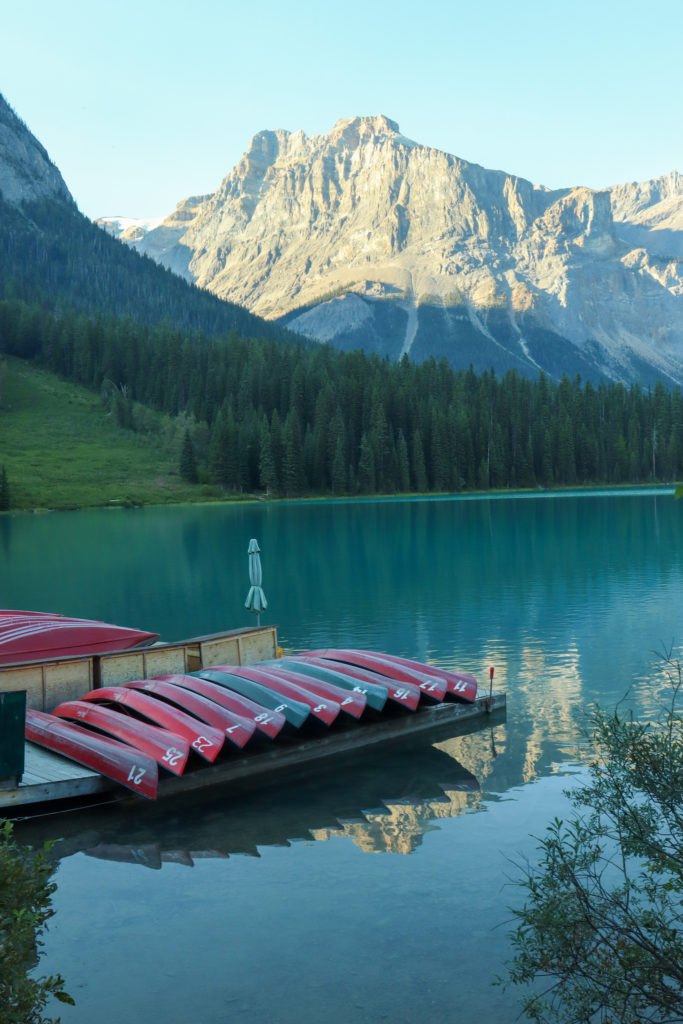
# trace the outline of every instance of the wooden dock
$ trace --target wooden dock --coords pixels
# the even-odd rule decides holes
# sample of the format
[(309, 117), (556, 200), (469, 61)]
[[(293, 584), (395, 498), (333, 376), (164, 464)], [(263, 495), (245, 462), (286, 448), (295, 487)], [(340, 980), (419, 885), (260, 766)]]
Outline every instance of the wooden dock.
[[(498, 722), (506, 707), (506, 695), (500, 691), (480, 696), (473, 704), (445, 703), (422, 708), (415, 712), (372, 721), (351, 723), (345, 727), (333, 726), (328, 733), (280, 739), (252, 751), (228, 753), (212, 765), (201, 765), (179, 777), (166, 776), (160, 780), (159, 799), (180, 793), (258, 778), (316, 762), (329, 757), (424, 733), (446, 729), (468, 731), (486, 723), (492, 714)], [(26, 742), (24, 774), (19, 784), (0, 783), (0, 814), (7, 816), (30, 813), (32, 805), (50, 805), (52, 809), (68, 806), (69, 802), (92, 795), (96, 799), (112, 795), (123, 800), (141, 800), (108, 779), (67, 759)]]

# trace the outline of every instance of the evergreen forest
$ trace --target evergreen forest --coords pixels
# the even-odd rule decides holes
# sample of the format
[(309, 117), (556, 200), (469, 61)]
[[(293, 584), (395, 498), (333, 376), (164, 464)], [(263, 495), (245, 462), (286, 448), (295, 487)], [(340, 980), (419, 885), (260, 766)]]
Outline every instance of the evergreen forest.
[(415, 364), (405, 359), (397, 363), (361, 353), (232, 332), (222, 337), (169, 323), (141, 323), (128, 317), (91, 313), (8, 297), (0, 302), (0, 351), (35, 363), (101, 394), (123, 429), (134, 432), (151, 430), (148, 408), (183, 420), (187, 424), (178, 456), (180, 473), (188, 480), (216, 484), (230, 493), (266, 493), (274, 496), (376, 494), (659, 482), (680, 479), (683, 460), (683, 399), (679, 388), (669, 391), (659, 382), (651, 389), (617, 383), (585, 384), (578, 378), (528, 380), (512, 370), (500, 379), (492, 372), (452, 369), (444, 359)]
[(242, 307), (222, 300), (176, 275), (112, 237), (79, 212), (75, 204), (51, 199), (36, 200), (16, 206), (4, 201), (0, 192), (0, 295), (48, 304), (50, 308), (70, 308), (93, 315), (102, 310), (117, 317), (127, 316), (144, 323), (155, 323), (166, 317), (181, 330), (200, 330), (211, 336), (225, 336), (233, 329), (242, 334), (258, 334), (284, 340), (295, 336), (285, 328), (263, 320)]

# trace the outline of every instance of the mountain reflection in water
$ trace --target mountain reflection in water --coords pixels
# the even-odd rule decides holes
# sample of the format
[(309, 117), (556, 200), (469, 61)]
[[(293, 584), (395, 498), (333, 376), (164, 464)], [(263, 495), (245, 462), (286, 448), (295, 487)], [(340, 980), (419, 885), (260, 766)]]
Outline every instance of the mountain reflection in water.
[[(159, 869), (167, 862), (191, 867), (198, 859), (223, 858), (238, 854), (258, 857), (261, 846), (288, 846), (295, 842), (350, 838), (363, 852), (409, 854), (420, 846), (425, 833), (439, 828), (438, 821), (476, 809), (481, 799), (479, 777), (488, 773), (487, 759), (478, 758), (474, 773), (463, 765), (469, 758), (472, 735), (465, 733), (430, 745), (428, 740), (403, 742), (383, 751), (338, 757), (311, 776), (310, 771), (289, 772), (266, 786), (217, 789), (199, 800), (195, 794), (173, 799), (171, 803), (108, 805), (89, 810), (86, 818), (77, 813), (50, 819), (60, 837), (52, 852), (59, 860), (81, 852), (90, 857)], [(35, 844), (43, 840), (45, 818), (18, 824), (22, 841)], [(495, 751), (494, 732), (503, 730), (500, 716), (495, 716), (499, 726), (491, 725), (491, 741), (476, 748)]]

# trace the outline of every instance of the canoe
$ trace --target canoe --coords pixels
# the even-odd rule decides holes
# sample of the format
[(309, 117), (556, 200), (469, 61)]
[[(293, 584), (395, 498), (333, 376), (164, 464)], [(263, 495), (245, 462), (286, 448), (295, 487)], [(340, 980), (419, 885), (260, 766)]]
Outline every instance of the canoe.
[(343, 670), (351, 676), (362, 682), (385, 686), (390, 700), (412, 711), (417, 710), (422, 692), (414, 674), (409, 679), (409, 673), (405, 670), (401, 670), (395, 674), (381, 671), (377, 660), (372, 664), (370, 658), (351, 658), (346, 659), (327, 657), (327, 652), (318, 651), (314, 653), (323, 658), (327, 662), (335, 666), (343, 665)]
[[(292, 662), (323, 667), (328, 671), (340, 673), (356, 686), (361, 687), (368, 694), (379, 688), (384, 695), (384, 701), (389, 698), (403, 704), (406, 699), (406, 690), (412, 695), (409, 703), (417, 706), (415, 702), (419, 702), (420, 694), (416, 692), (413, 683), (407, 687), (403, 684), (399, 685), (392, 679), (374, 670), (364, 668), (356, 664), (302, 654), (292, 656)], [(442, 689), (445, 694), (445, 685), (438, 684)]]
[(124, 687), (138, 690), (170, 703), (213, 727), (224, 731), (227, 739), (241, 749), (251, 738), (255, 731), (254, 723), (222, 707), (205, 697), (159, 678), (136, 680), (123, 683)]
[[(336, 685), (332, 680), (333, 673), (299, 662), (282, 659), (277, 662), (268, 662), (258, 663), (258, 667), (266, 667), (271, 673), (280, 674), (322, 698), (331, 700), (339, 704), (341, 712), (359, 720), (367, 707), (367, 696), (354, 688), (352, 680), (346, 678), (347, 686)], [(335, 677), (340, 680), (344, 677), (338, 672)], [(326, 673), (329, 678), (325, 678)]]
[(161, 766), (174, 774), (179, 775), (183, 774), (189, 755), (189, 743), (178, 735), (174, 735), (166, 730), (134, 718), (115, 709), (75, 700), (63, 702), (52, 710), (51, 714), (61, 718), (72, 720), (105, 732), (151, 757)]
[(169, 684), (202, 696), (217, 705), (239, 715), (254, 724), (257, 731), (273, 740), (279, 734), (287, 721), (282, 713), (267, 709), (262, 705), (228, 688), (223, 684), (211, 681), (207, 678), (191, 675), (171, 674), (153, 677)]
[(476, 700), (478, 687), (477, 679), (471, 674), (456, 672), (425, 664), (409, 659), (383, 653), (380, 656), (382, 660), (421, 672), (427, 672), (429, 675), (445, 682), (449, 693), (457, 699), (468, 703)]
[(328, 726), (334, 722), (340, 713), (340, 704), (328, 698), (323, 698), (312, 691), (297, 683), (295, 675), (284, 670), (279, 672), (251, 665), (247, 666), (232, 667), (232, 671), (237, 675), (260, 684), (272, 690), (283, 698), (299, 701), (308, 706), (313, 720), (321, 722)]
[[(431, 666), (423, 665), (418, 668), (412, 668), (385, 658), (383, 654), (363, 650), (349, 649), (326, 649), (313, 652), (315, 656), (358, 666), (377, 673), (403, 686), (417, 686), (425, 696), (434, 699), (442, 699), (449, 691), (448, 684), (441, 676), (431, 674)], [(452, 694), (458, 699), (468, 699), (460, 695)], [(442, 690), (445, 681), (446, 691)]]
[(111, 703), (125, 706), (131, 713), (141, 715), (188, 740), (192, 749), (207, 761), (213, 762), (219, 754), (225, 739), (224, 733), (199, 721), (181, 710), (140, 692), (120, 686), (98, 688), (82, 696), (78, 700)]
[(27, 739), (91, 769), (142, 796), (152, 799), (156, 799), (158, 788), (158, 769), (156, 761), (130, 746), (113, 739), (95, 734), (78, 725), (49, 714), (27, 708), (25, 734)]
[(66, 617), (57, 614), (21, 611), (3, 610), (0, 614), (0, 665), (13, 664), (24, 661), (45, 660), (64, 657), (77, 657), (149, 645), (158, 639), (158, 634), (97, 621)]
[[(350, 675), (345, 665), (323, 659), (300, 655), (280, 659), (285, 664), (290, 664), (293, 669), (318, 679), (330, 682), (344, 690), (359, 694), (365, 697), (367, 706), (377, 711), (382, 711), (385, 707), (388, 696), (387, 686), (383, 685), (380, 676), (376, 682), (366, 681), (362, 682), (357, 678)], [(279, 662), (266, 662), (262, 664), (279, 664)]]
[(217, 683), (260, 704), (263, 708), (283, 714), (288, 724), (295, 728), (300, 728), (309, 717), (311, 707), (300, 701), (284, 697), (266, 686), (251, 679), (235, 673), (235, 666), (222, 666), (190, 673), (198, 678)]

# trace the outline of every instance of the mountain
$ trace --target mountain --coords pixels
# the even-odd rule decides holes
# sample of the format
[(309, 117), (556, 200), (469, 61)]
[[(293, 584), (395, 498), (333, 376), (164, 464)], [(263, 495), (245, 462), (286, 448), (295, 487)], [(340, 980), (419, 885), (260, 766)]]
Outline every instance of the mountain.
[(1, 95), (0, 98), (0, 194), (5, 202), (14, 205), (37, 200), (51, 200), (73, 206), (74, 202), (61, 175), (50, 159), (45, 149), (13, 111)]
[(263, 131), (254, 136), (246, 153), (213, 194), (185, 199), (160, 225), (125, 238), (131, 245), (197, 285), (312, 338), (346, 349), (360, 348), (397, 358), (405, 353), (415, 360), (444, 355), (454, 367), (516, 369), (531, 377), (540, 372), (648, 383), (660, 377), (672, 384), (683, 381), (683, 177), (676, 172), (651, 182), (627, 184), (599, 191), (583, 187), (550, 190), (501, 171), (490, 170), (405, 138), (394, 121), (379, 116), (340, 119), (329, 134), (308, 138), (303, 132)]
[(267, 321), (232, 303), (226, 302), (169, 272), (153, 261), (129, 250), (80, 213), (61, 175), (39, 142), (0, 94), (0, 298), (9, 297), (39, 303), (50, 308), (69, 307), (81, 312), (127, 317), (147, 325), (167, 320), (174, 328), (204, 332), (212, 336), (227, 335), (235, 329), (242, 335), (285, 339), (295, 337), (279, 324)]

